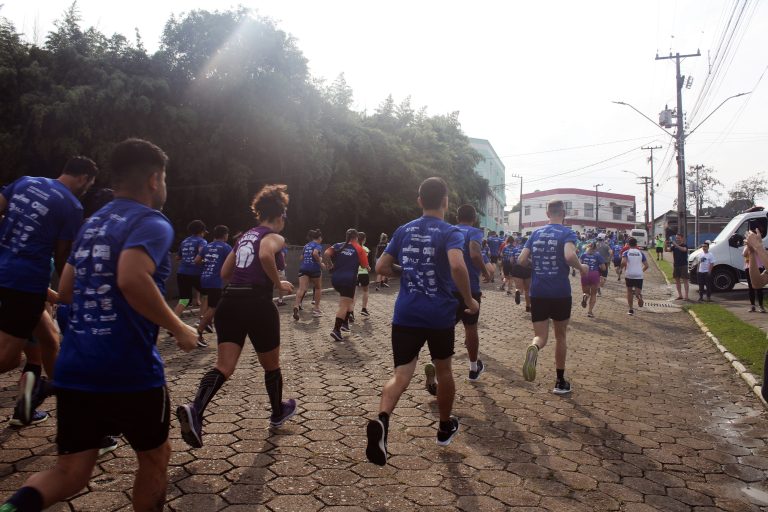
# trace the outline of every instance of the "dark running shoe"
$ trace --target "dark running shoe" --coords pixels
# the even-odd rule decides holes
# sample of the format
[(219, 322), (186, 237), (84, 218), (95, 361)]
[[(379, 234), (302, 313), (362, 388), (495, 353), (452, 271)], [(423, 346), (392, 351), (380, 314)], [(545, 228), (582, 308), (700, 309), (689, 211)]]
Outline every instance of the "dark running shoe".
[(434, 364), (430, 363), (427, 363), (424, 368), (426, 378), (425, 383), (425, 387), (428, 393), (433, 396), (437, 396), (436, 370)]
[(98, 453), (98, 457), (100, 457), (115, 450), (118, 446), (118, 440), (114, 437), (110, 436), (106, 436), (102, 438), (100, 445)]
[(366, 316), (364, 317), (369, 317), (370, 315), (369, 310), (368, 312), (367, 308), (363, 308), (361, 311), (361, 315)]
[(525, 312), (526, 311), (528, 313), (532, 312), (531, 311), (531, 307), (530, 306), (526, 306)]
[(299, 320), (300, 316), (299, 315), (299, 309), (298, 307), (294, 307), (293, 310), (293, 319), (295, 320)]
[(377, 465), (384, 466), (387, 461), (387, 452), (386, 445), (387, 433), (383, 423), (379, 418), (368, 421), (367, 430), (367, 436), (368, 442), (366, 450), (366, 456), (369, 461)]
[(391, 286), (388, 283), (384, 282), (382, 282), (381, 285), (383, 287), (388, 288)]
[(343, 336), (340, 331), (334, 330), (332, 332), (331, 330), (330, 336), (336, 341), (343, 341)]
[(203, 333), (198, 332), (197, 346), (201, 348), (206, 348), (210, 345), (208, 343), (204, 338), (204, 337)]
[(553, 394), (562, 395), (570, 393), (572, 391), (570, 383), (564, 379), (562, 379), (557, 381), (555, 386), (553, 390)]
[(634, 311), (633, 309), (629, 309), (628, 313), (626, 313), (630, 316), (634, 316)]
[(517, 305), (519, 305), (521, 301), (521, 295), (519, 290), (516, 290), (515, 293), (515, 298), (514, 298), (516, 306)]
[(348, 323), (354, 323), (355, 321), (355, 316), (353, 312), (350, 312), (348, 319)]
[(22, 427), (28, 425), (35, 425), (44, 422), (49, 419), (50, 415), (44, 411), (33, 410), (31, 416), (31, 421), (28, 423), (24, 423), (21, 418), (17, 417), (16, 411), (13, 416), (9, 422), (9, 425), (15, 427)]
[(342, 332), (350, 332), (351, 330), (349, 323), (345, 322), (341, 325), (340, 330)]
[(270, 418), (270, 427), (277, 427), (282, 426), (285, 422), (296, 414), (297, 408), (296, 402), (293, 398), (288, 400), (282, 401), (281, 406), (281, 410), (279, 414), (275, 415), (273, 414)]
[(582, 308), (586, 308), (587, 306), (588, 297), (587, 294), (583, 294), (582, 298), (581, 303)]
[(448, 430), (445, 430), (441, 427), (438, 428), (436, 443), (440, 446), (448, 446), (457, 434), (459, 430), (459, 422), (457, 418), (452, 415), (449, 420), (450, 426)]
[(202, 428), (201, 419), (198, 414), (193, 405), (189, 404), (179, 406), (176, 411), (177, 418), (180, 424), (182, 439), (193, 448), (200, 448), (203, 446), (202, 435)]
[(638, 294), (637, 297), (638, 307), (643, 307), (644, 303), (644, 302), (643, 298), (641, 294)]
[(477, 370), (475, 371), (470, 370), (468, 380), (472, 382), (475, 382), (479, 380), (480, 376), (484, 371), (485, 369), (484, 365), (482, 361), (478, 359), (477, 362)]

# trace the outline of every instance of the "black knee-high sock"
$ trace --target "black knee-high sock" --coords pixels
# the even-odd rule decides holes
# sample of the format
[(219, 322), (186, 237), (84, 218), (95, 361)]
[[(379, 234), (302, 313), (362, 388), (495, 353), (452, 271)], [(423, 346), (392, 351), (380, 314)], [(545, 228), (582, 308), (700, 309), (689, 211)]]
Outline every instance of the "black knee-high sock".
[(42, 369), (41, 365), (31, 363), (27, 362), (23, 368), (22, 373), (31, 372), (35, 375), (36, 379), (40, 379), (42, 373)]
[(344, 322), (347, 323), (348, 323), (350, 316), (352, 312), (348, 310), (345, 316)]
[(345, 320), (341, 318), (337, 317), (335, 319), (334, 331), (339, 331), (341, 327)]
[(5, 503), (14, 506), (13, 510), (36, 512), (42, 511), (43, 507), (43, 498), (41, 494), (37, 489), (30, 487), (22, 487), (10, 498)]
[(283, 381), (281, 371), (278, 367), (278, 369), (265, 372), (265, 385), (270, 401), (273, 416), (279, 414), (282, 410), (282, 397)]
[(210, 401), (221, 387), (226, 380), (224, 374), (214, 367), (206, 373), (201, 380), (200, 384), (193, 403), (196, 410), (201, 418), (205, 409)]

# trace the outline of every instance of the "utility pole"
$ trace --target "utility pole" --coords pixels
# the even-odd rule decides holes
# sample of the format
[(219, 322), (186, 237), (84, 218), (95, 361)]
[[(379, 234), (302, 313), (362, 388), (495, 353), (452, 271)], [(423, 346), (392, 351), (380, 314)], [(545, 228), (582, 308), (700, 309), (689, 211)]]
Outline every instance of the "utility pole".
[(651, 235), (650, 239), (654, 241), (656, 236), (655, 229), (655, 192), (654, 169), (653, 151), (656, 149), (661, 149), (663, 146), (651, 146), (647, 147), (641, 147), (641, 149), (646, 150), (650, 150), (650, 156), (649, 158), (651, 170), (650, 178), (651, 184), (651, 190), (650, 194), (651, 204)]
[(700, 210), (700, 200), (701, 196), (700, 187), (700, 171), (705, 167), (702, 165), (695, 165), (694, 168), (696, 172), (695, 193), (695, 228), (695, 247), (699, 247), (699, 236), (700, 226), (699, 222)]
[(599, 231), (599, 207), (598, 188), (604, 184), (596, 184), (592, 186), (595, 188), (595, 232)]
[(680, 71), (680, 64), (681, 58), (692, 57), (697, 57), (701, 55), (698, 49), (696, 54), (691, 54), (681, 55), (679, 52), (674, 55), (671, 54), (665, 57), (661, 57), (657, 54), (655, 60), (675, 59), (676, 63), (677, 110), (677, 125), (676, 138), (678, 173), (678, 195), (677, 199), (678, 219), (678, 233), (682, 235), (685, 241), (687, 238), (687, 216), (685, 186), (685, 125), (682, 101), (682, 91), (685, 81)]
[(517, 174), (513, 174), (509, 176), (513, 178), (518, 178), (520, 181), (520, 199), (519, 220), (519, 230), (521, 237), (523, 232), (523, 219), (523, 177)]
[(637, 178), (643, 181), (639, 183), (645, 186), (645, 226), (647, 231), (649, 227), (649, 191), (648, 187), (650, 183), (652, 186), (652, 178), (644, 176), (641, 176)]

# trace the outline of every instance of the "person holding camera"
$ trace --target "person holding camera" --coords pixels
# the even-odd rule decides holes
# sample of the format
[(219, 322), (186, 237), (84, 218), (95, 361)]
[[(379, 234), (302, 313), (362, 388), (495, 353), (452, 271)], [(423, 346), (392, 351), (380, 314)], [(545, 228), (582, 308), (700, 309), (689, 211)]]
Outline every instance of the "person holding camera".
[[(672, 246), (673, 260), (673, 276), (678, 294), (676, 300), (689, 300), (689, 282), (687, 278), (688, 268), (688, 248), (684, 238), (681, 234), (677, 234), (674, 238), (670, 237), (670, 242)], [(684, 297), (681, 292), (681, 281), (684, 288), (685, 294)]]

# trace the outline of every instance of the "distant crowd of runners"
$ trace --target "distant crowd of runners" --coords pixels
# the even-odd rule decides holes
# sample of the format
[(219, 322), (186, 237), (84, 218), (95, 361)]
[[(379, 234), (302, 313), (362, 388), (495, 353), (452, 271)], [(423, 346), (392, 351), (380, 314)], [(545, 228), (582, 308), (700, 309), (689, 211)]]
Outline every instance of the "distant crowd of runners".
[[(81, 491), (87, 485), (98, 457), (117, 446), (116, 436), (123, 436), (139, 459), (132, 498), (135, 510), (162, 510), (166, 494), (171, 402), (156, 340), (162, 327), (184, 352), (206, 347), (205, 333), (216, 331), (217, 362), (203, 374), (193, 398), (175, 409), (184, 441), (194, 449), (204, 445), (203, 418), (208, 405), (235, 371), (247, 337), (264, 371), (264, 383), (271, 411), (269, 426), (278, 428), (298, 412), (297, 400), (284, 397), (280, 354), (280, 318), (273, 296), (276, 290), (281, 303), (295, 288), (285, 277), (286, 242), (281, 234), (288, 218), (289, 195), (286, 185), (265, 185), (250, 202), (256, 225), (231, 240), (228, 226), (215, 226), (209, 243), (205, 223), (193, 220), (179, 249), (177, 277), (179, 301), (172, 310), (163, 296), (172, 267), (169, 254), (175, 233), (161, 210), (166, 200), (166, 154), (147, 140), (128, 139), (115, 146), (109, 161), (114, 193), (86, 215), (79, 199), (93, 183), (99, 170), (92, 160), (78, 156), (67, 163), (59, 179), (21, 177), (0, 193), (0, 367), (4, 373), (16, 369), (25, 357), (12, 424), (20, 426), (44, 422), (49, 414), (37, 410), (47, 397), (57, 396), (56, 466), (31, 476), (1, 508), (2, 512), (39, 511)], [(376, 272), (375, 289), (388, 286), (389, 277), (401, 281), (391, 321), (393, 372), (381, 391), (378, 413), (368, 421), (366, 456), (374, 464), (385, 465), (392, 412), (415, 374), (421, 349), (426, 343), (431, 361), (424, 368), (426, 390), (438, 399), (437, 445), (448, 446), (460, 430), (460, 420), (452, 414), (456, 386), (452, 369), (456, 324), (463, 323), (470, 383), (478, 381), (487, 367), (480, 358), (479, 321), (482, 282), (493, 282), (501, 272), (501, 288), (530, 314), (534, 333), (521, 366), (526, 381), (536, 379), (539, 353), (548, 345), (550, 321), (554, 329), (555, 395), (572, 393), (572, 384), (566, 379), (567, 329), (572, 310), (571, 272), (581, 275), (581, 305), (591, 319), (612, 263), (619, 282), (624, 275), (629, 316), (643, 306), (643, 277), (649, 263), (635, 240), (610, 233), (578, 234), (564, 224), (565, 204), (557, 199), (546, 204), (549, 223), (525, 237), (492, 232), (486, 237), (476, 226), (477, 211), (467, 203), (456, 208), (457, 225), (447, 223), (449, 188), (444, 180), (433, 176), (420, 184), (417, 201), (423, 215), (397, 228), (390, 238), (382, 233), (371, 259), (366, 234), (349, 227), (343, 241), (324, 247), (321, 229), (310, 229), (302, 252), (292, 314), (295, 321), (301, 320), (305, 296), (311, 291), (311, 317), (322, 319), (322, 273), (328, 271), (339, 299), (329, 337), (340, 343), (355, 320), (356, 299), (360, 301), (360, 315), (367, 317), (371, 273)], [(756, 262), (768, 260), (760, 237), (746, 237), (751, 279), (759, 288), (768, 281)], [(200, 320), (194, 328), (181, 321), (181, 313), (200, 295)], [(679, 237), (673, 244), (676, 277), (681, 277), (687, 249)], [(714, 263), (703, 257), (698, 271), (707, 275)], [(60, 277), (55, 292), (50, 283), (53, 270)], [(709, 296), (712, 287), (705, 285), (700, 297)]]

